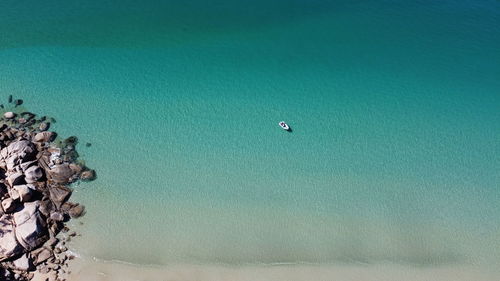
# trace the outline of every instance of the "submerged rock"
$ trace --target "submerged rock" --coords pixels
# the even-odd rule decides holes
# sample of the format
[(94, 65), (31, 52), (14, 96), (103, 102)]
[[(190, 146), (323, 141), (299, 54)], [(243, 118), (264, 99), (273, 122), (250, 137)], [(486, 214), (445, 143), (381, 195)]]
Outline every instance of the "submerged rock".
[(96, 176), (96, 174), (94, 170), (84, 170), (80, 175), (80, 179), (86, 181), (90, 181), (95, 180)]
[(84, 206), (79, 204), (77, 204), (77, 205), (70, 208), (68, 212), (68, 213), (72, 218), (76, 218), (80, 217), (84, 214), (85, 210)]
[(33, 266), (32, 263), (28, 257), (28, 254), (23, 254), (18, 258), (13, 261), (13, 269), (20, 271), (28, 271)]
[(46, 122), (42, 122), (41, 124), (40, 122), (39, 129), (41, 131), (45, 131), (49, 129), (50, 127), (50, 123)]
[(15, 113), (11, 112), (5, 112), (4, 114), (4, 118), (9, 119), (13, 119), (16, 115)]

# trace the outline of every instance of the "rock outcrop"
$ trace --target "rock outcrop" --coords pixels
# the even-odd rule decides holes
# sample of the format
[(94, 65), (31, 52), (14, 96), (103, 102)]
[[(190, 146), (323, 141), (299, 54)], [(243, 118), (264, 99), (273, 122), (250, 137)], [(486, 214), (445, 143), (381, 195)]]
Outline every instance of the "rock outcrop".
[[(78, 218), (86, 212), (84, 206), (68, 201), (73, 191), (68, 185), (80, 179), (86, 181), (95, 179), (95, 172), (89, 169), (78, 161), (78, 154), (75, 149), (77, 141), (75, 136), (62, 141), (55, 140), (57, 134), (48, 130), (50, 126), (45, 117), (37, 120), (35, 114), (28, 112), (17, 113), (12, 110), (4, 113), (0, 119), (0, 256), (0, 280), (30, 280), (36, 272), (46, 273), (50, 281), (60, 280), (64, 272), (63, 268), (73, 256), (67, 253), (64, 239), (60, 234), (69, 230), (64, 223), (71, 218)], [(18, 99), (11, 102), (17, 101), (14, 108), (21, 104)]]

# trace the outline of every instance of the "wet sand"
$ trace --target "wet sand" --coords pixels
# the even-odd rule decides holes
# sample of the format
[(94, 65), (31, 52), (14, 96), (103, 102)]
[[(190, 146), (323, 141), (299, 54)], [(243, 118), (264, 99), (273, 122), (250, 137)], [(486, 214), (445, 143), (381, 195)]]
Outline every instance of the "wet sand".
[(349, 281), (427, 281), (431, 280), (444, 281), (496, 281), (500, 275), (500, 271), (492, 270), (477, 266), (462, 265), (455, 265), (435, 267), (420, 267), (397, 265), (368, 265), (364, 264), (352, 265), (284, 265), (242, 266), (238, 267), (218, 265), (209, 266), (205, 265), (175, 265), (164, 267), (142, 266), (112, 262), (93, 261), (78, 259), (70, 266), (73, 273), (67, 281), (128, 281), (145, 280), (154, 281), (159, 280), (194, 281), (277, 281), (281, 280), (292, 281), (328, 280)]

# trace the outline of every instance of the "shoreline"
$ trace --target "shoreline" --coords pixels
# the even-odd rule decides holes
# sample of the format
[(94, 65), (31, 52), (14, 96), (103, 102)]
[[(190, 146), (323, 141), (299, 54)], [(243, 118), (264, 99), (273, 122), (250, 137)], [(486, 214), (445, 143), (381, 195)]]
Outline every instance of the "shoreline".
[[(71, 275), (66, 280), (71, 281), (103, 281), (162, 280), (193, 281), (197, 280), (210, 281), (291, 281), (328, 280), (365, 281), (427, 281), (431, 280), (442, 281), (490, 281), (497, 280), (500, 271), (478, 265), (450, 265), (421, 267), (417, 266), (393, 264), (317, 264), (247, 265), (238, 266), (228, 265), (177, 264), (161, 266), (141, 265), (119, 262), (94, 260), (87, 258), (77, 258), (70, 266)], [(43, 279), (33, 279), (38, 281)]]

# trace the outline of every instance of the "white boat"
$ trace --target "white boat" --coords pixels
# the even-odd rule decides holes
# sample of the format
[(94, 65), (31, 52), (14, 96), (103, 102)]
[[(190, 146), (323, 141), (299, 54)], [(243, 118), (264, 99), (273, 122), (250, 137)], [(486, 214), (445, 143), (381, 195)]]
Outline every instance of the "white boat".
[(279, 122), (279, 126), (283, 129), (287, 131), (290, 131), (290, 128), (288, 124), (287, 125), (284, 121), (280, 121), (282, 122)]

